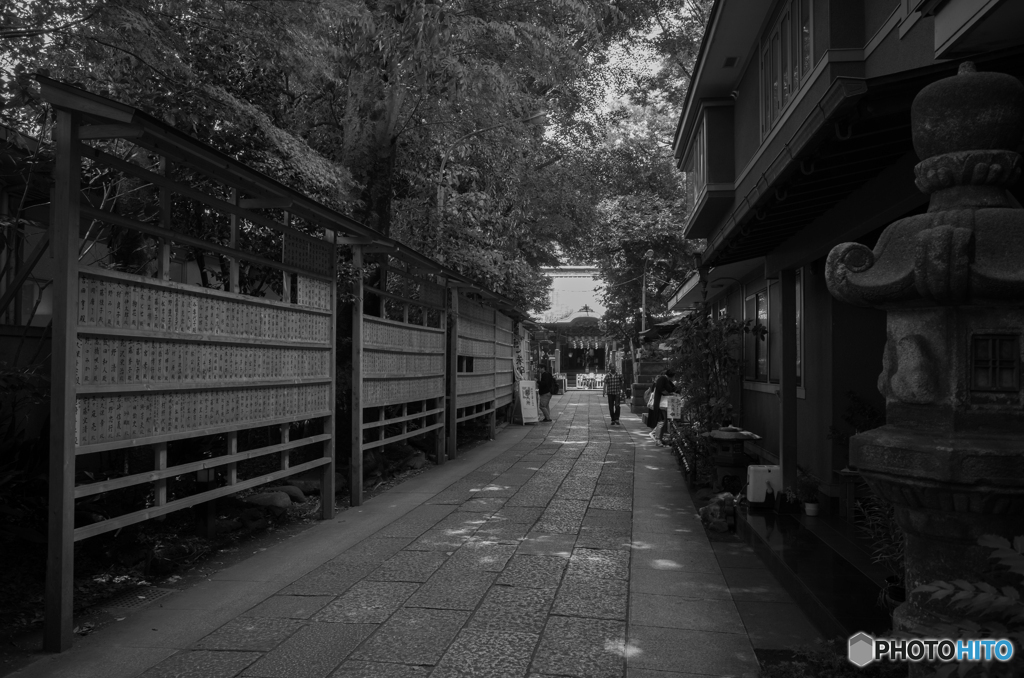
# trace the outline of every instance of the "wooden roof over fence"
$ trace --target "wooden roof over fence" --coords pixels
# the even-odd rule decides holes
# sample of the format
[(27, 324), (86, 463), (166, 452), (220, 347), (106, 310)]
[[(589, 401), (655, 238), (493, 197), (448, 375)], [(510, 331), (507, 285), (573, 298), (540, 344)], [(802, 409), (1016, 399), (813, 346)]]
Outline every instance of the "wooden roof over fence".
[[(81, 140), (123, 138), (181, 165), (190, 167), (251, 197), (233, 210), (242, 218), (258, 224), (268, 221), (248, 209), (273, 208), (288, 210), (291, 214), (334, 231), (341, 245), (363, 245), (367, 253), (386, 253), (412, 266), (446, 278), (452, 285), (481, 296), (486, 302), (512, 317), (525, 321), (529, 317), (509, 299), (479, 285), (470, 279), (411, 248), (281, 183), (134, 107), (37, 74), (44, 99), (55, 107), (80, 114), (83, 124), (80, 134)], [(277, 224), (277, 230), (288, 228)]]

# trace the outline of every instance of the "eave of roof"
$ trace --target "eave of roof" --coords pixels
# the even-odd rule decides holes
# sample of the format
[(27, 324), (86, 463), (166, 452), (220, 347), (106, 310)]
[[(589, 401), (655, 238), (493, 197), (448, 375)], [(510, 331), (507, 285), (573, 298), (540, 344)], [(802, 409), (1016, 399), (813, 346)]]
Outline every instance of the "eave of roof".
[[(677, 163), (682, 161), (703, 100), (708, 99), (729, 97), (747, 67), (747, 59), (756, 52), (757, 41), (763, 24), (775, 4), (774, 0), (716, 0), (709, 15), (708, 21), (693, 68), (693, 77), (688, 85), (682, 108), (673, 139), (673, 150)], [(735, 58), (733, 65), (717, 64), (717, 58), (727, 55)]]

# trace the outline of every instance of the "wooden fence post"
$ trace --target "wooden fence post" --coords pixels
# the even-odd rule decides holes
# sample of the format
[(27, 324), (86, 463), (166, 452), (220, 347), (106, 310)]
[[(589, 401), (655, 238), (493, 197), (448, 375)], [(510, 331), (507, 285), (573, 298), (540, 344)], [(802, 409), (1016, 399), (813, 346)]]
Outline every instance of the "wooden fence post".
[(492, 390), (491, 397), (491, 412), (488, 418), (488, 437), (493, 441), (496, 437), (496, 405), (497, 401), (496, 397), (497, 391), (498, 329), (498, 311), (492, 308), (491, 317), (492, 347), (491, 352), (492, 356), (491, 360), (493, 365), (491, 379)]
[(363, 326), (363, 251), (361, 245), (353, 245), (353, 266), (356, 274), (353, 283), (352, 337), (351, 414), (352, 419), (351, 430), (350, 475), (350, 506), (358, 506), (362, 504), (363, 494), (363, 464), (362, 443), (363, 433), (362, 388)]
[(458, 369), (459, 331), (459, 298), (458, 287), (452, 286), (450, 290), (449, 313), (451, 319), (449, 339), (449, 356), (448, 375), (449, 381), (448, 390), (449, 394), (446, 411), (447, 421), (446, 425), (448, 442), (447, 447), (447, 459), (454, 459), (458, 457), (457, 446)]
[[(329, 393), (330, 414), (324, 419), (324, 433), (331, 435), (323, 444), (323, 456), (331, 460), (322, 468), (321, 477), (321, 519), (326, 520), (332, 519), (335, 514), (335, 489), (336, 451), (335, 437), (337, 430), (337, 393), (336, 389), (337, 369), (337, 350), (331, 350), (329, 361), (330, 378)], [(336, 345), (337, 327), (337, 239), (335, 231), (326, 231), (324, 235), (331, 245), (330, 250), (331, 261), (329, 269), (332, 280), (330, 296), (331, 311), (329, 332), (333, 334), (331, 343)]]
[(79, 244), (81, 159), (78, 136), (79, 114), (58, 110), (55, 134), (57, 151), (55, 171), (55, 200), (52, 233), (54, 260), (53, 323), (52, 341), (48, 531), (45, 613), (44, 649), (51, 652), (62, 652), (72, 645), (74, 544), (74, 483), (75, 475), (76, 413), (78, 253)]
[[(229, 272), (228, 291), (234, 294), (240, 294), (239, 261), (237, 257), (229, 257)], [(238, 249), (239, 224), (237, 215), (233, 213), (229, 217), (230, 228), (229, 245), (230, 249)], [(226, 434), (227, 450), (227, 455), (236, 455), (238, 451), (238, 431), (232, 431)], [(229, 486), (237, 484), (237, 463), (233, 462), (226, 467), (226, 482)], [(239, 196), (237, 188), (231, 188), (230, 193), (230, 201), (232, 205), (239, 205)]]

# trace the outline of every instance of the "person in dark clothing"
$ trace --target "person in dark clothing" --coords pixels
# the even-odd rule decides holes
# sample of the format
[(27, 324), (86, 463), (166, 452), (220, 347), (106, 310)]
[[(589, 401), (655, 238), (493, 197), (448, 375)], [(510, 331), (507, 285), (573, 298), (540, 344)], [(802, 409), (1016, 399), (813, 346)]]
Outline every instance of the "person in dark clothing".
[(619, 425), (620, 407), (624, 384), (622, 376), (616, 373), (615, 365), (609, 365), (607, 374), (604, 383), (604, 394), (608, 399), (609, 409), (611, 420), (611, 425)]
[[(669, 368), (666, 372), (658, 377), (655, 383), (653, 395), (653, 406), (649, 415), (648, 425), (653, 429), (650, 435), (653, 439), (657, 430), (657, 424), (663, 421), (663, 417), (661, 407), (661, 399), (663, 395), (671, 394), (676, 392), (676, 388), (672, 380), (675, 375), (675, 371)], [(664, 443), (663, 438), (666, 426), (662, 426), (658, 440), (659, 443)]]
[(545, 367), (540, 378), (538, 386), (538, 407), (544, 418), (539, 421), (544, 422), (551, 422), (550, 411), (549, 405), (555, 385), (555, 381), (548, 368)]

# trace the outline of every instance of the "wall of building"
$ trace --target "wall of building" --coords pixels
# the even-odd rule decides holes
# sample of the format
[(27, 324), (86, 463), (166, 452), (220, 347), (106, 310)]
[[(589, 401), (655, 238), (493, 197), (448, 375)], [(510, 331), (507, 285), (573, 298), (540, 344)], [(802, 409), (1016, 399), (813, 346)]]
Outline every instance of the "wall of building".
[(864, 0), (863, 7), (863, 24), (864, 28), (863, 35), (865, 41), (869, 41), (891, 16), (893, 12), (899, 9), (902, 0)]
[(813, 0), (812, 11), (813, 31), (812, 48), (813, 60), (816, 65), (829, 48), (829, 6), (830, 0)]
[(847, 0), (831, 0), (829, 7), (828, 23), (829, 27), (828, 36), (828, 49), (858, 49), (864, 46), (864, 29), (865, 5), (868, 0), (861, 2), (851, 2)]
[[(852, 391), (883, 412), (884, 403), (875, 386), (885, 339), (885, 314), (875, 309), (855, 307), (836, 301), (829, 292), (825, 283), (823, 259), (801, 268), (802, 300), (801, 380), (797, 400), (797, 439), (796, 456), (799, 467), (820, 480), (826, 493), (838, 493), (834, 472), (848, 465), (848, 447), (829, 438), (830, 425), (844, 426), (842, 418), (849, 406), (848, 392)], [(769, 461), (777, 460), (780, 450), (780, 397), (776, 394), (778, 383), (747, 383), (740, 392), (740, 425), (763, 437), (752, 449), (767, 454)], [(756, 290), (764, 281), (763, 277), (747, 280), (747, 290)], [(735, 317), (742, 317), (741, 294), (736, 295)]]
[(596, 275), (596, 268), (581, 268), (575, 270), (566, 268), (542, 268), (542, 272), (551, 278), (551, 289), (549, 293), (549, 309), (536, 319), (542, 322), (555, 322), (579, 310), (585, 305), (590, 307), (596, 317), (602, 317), (606, 308), (601, 302), (600, 282)]
[(934, 66), (933, 28), (934, 22), (933, 17), (925, 17), (918, 20), (900, 37), (900, 25), (890, 31), (867, 57), (865, 61), (865, 78), (880, 78), (888, 75), (901, 73), (905, 71)]
[(734, 113), (735, 137), (735, 172), (740, 172), (747, 165), (757, 152), (760, 142), (760, 120), (759, 103), (760, 99), (759, 80), (760, 61), (754, 49), (754, 56), (750, 59), (738, 87)]
[(797, 400), (797, 465), (826, 484), (830, 482), (832, 469), (831, 458), (832, 446), (827, 437), (833, 397), (832, 378), (831, 314), (832, 298), (827, 289), (822, 266), (807, 266), (802, 268), (803, 298), (802, 387)]

